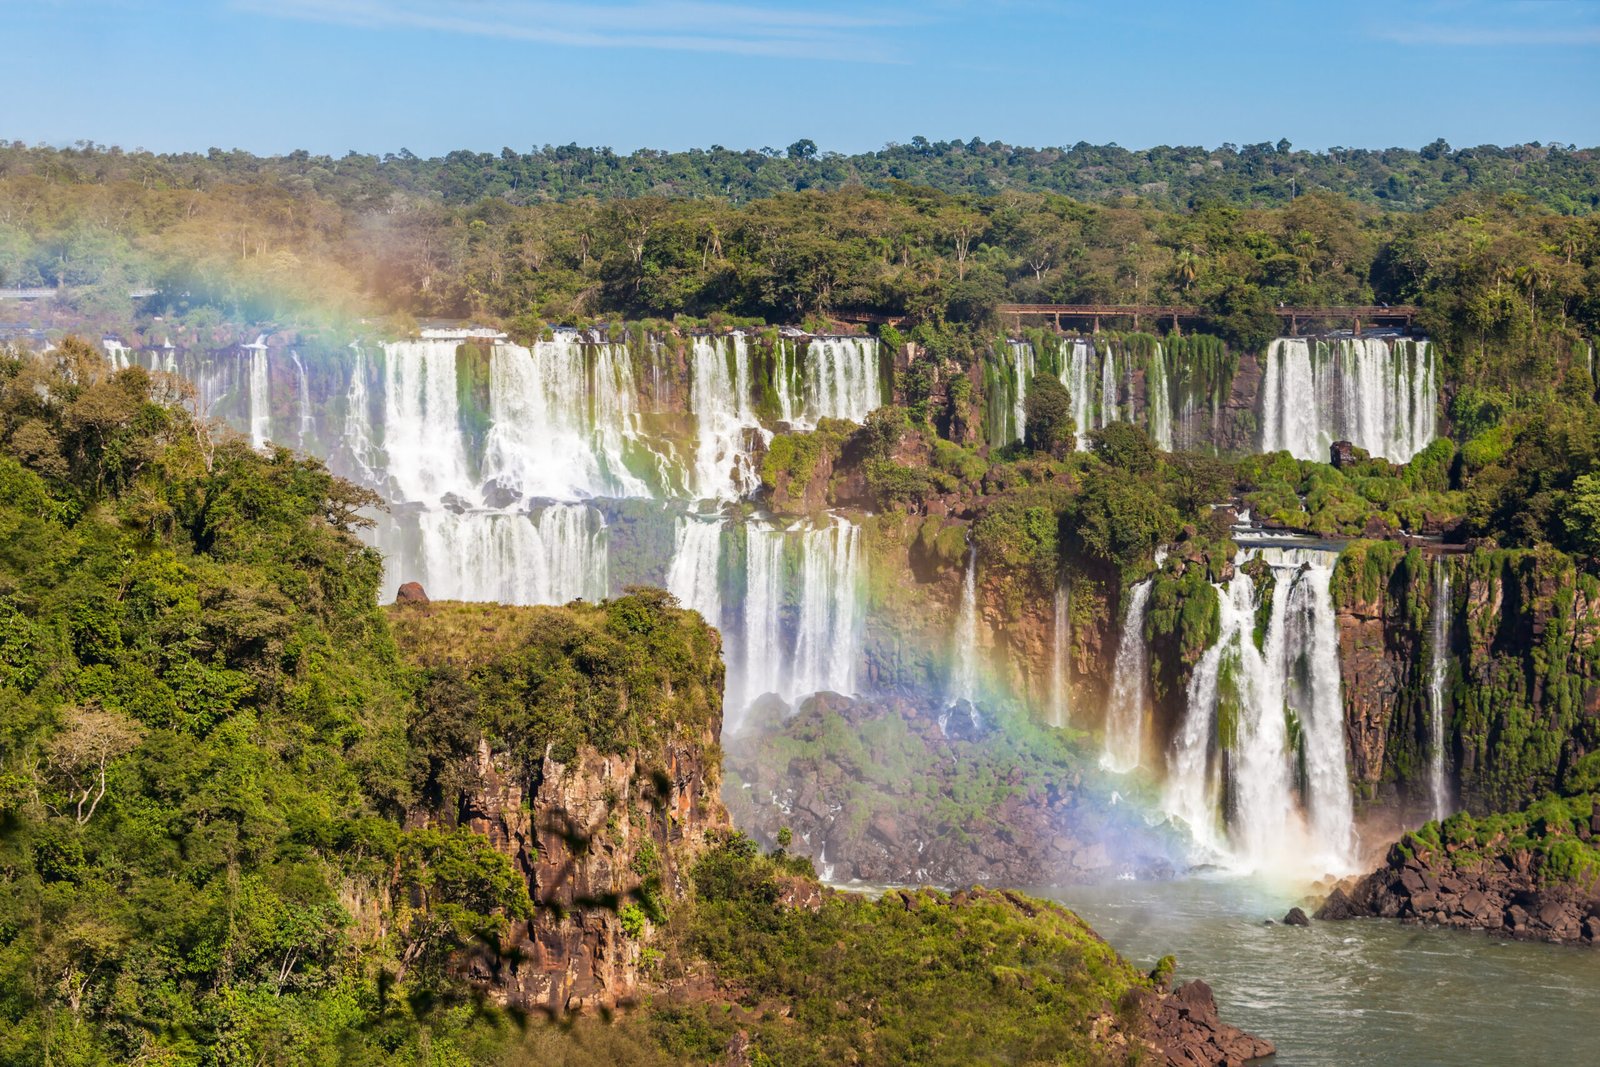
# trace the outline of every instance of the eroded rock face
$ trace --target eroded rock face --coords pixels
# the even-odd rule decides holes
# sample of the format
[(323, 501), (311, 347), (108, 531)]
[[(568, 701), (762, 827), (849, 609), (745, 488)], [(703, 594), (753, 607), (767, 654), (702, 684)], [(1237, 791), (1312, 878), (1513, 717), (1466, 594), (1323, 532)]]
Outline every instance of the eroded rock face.
[(1419, 850), (1411, 854), (1396, 844), (1378, 870), (1335, 888), (1316, 913), (1317, 919), (1338, 920), (1366, 917), (1396, 918), (1407, 921), (1481, 930), (1520, 939), (1600, 946), (1600, 892), (1596, 886), (1546, 879), (1535, 856), (1524, 849), (1487, 857), (1462, 867), (1442, 856)]
[(546, 755), (530, 798), (503, 758), (481, 744), (477, 763), (481, 786), (467, 801), (464, 823), (488, 837), (526, 879), (535, 910), (533, 919), (515, 924), (497, 951), (479, 950), (463, 963), (469, 977), (502, 1004), (551, 1014), (624, 1005), (641, 993), (640, 961), (654, 929), (637, 938), (626, 933), (621, 908), (638, 899), (646, 880), (655, 875), (665, 904), (683, 897), (688, 871), (713, 832), (728, 829), (727, 815), (718, 796), (718, 768), (702, 754), (715, 747), (668, 742), (660, 752), (607, 755), (585, 746), (566, 765)]
[(1143, 991), (1140, 1004), (1148, 1020), (1147, 1038), (1170, 1067), (1234, 1067), (1247, 1064), (1274, 1054), (1276, 1050), (1271, 1042), (1248, 1033), (1220, 1020), (1212, 991), (1205, 982), (1195, 979), (1179, 986), (1168, 995)]

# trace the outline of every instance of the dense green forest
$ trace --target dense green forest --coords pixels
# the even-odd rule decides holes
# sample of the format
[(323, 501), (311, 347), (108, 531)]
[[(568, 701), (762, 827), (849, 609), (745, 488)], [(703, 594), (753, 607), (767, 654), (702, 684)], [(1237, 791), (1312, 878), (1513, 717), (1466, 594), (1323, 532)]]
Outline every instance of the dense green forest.
[[(1463, 179), (1403, 213), (1341, 185), (1296, 184), (1294, 197), (1259, 200), (1202, 189), (1176, 203), (1133, 184), (1101, 199), (1023, 187), (942, 190), (915, 172), (880, 189), (856, 182), (831, 190), (782, 186), (752, 200), (721, 191), (697, 198), (667, 184), (545, 201), (499, 189), (500, 157), (450, 157), (445, 161), (252, 157), (244, 154), (161, 158), (103, 150), (0, 149), (0, 286), (62, 286), (61, 300), (78, 321), (114, 328), (162, 317), (156, 340), (187, 327), (203, 332), (224, 322), (305, 326), (373, 317), (473, 317), (532, 333), (543, 322), (583, 323), (623, 317), (818, 322), (847, 311), (906, 316), (913, 325), (990, 324), (998, 302), (1184, 302), (1208, 309), (1211, 332), (1251, 348), (1276, 331), (1275, 304), (1418, 303), (1422, 327), (1476, 375), (1470, 354), (1514, 348), (1554, 350), (1600, 329), (1600, 214), (1576, 214), (1547, 193), (1544, 163), (1516, 162), (1521, 150), (1481, 150), (1505, 180)], [(1574, 165), (1592, 193), (1597, 179), (1584, 154), (1540, 150), (1545, 164)], [(1464, 155), (1441, 152), (1412, 156), (1417, 166), (1436, 167)], [(1265, 156), (1332, 166), (1337, 157), (1273, 152)], [(128, 291), (149, 287), (156, 294), (132, 304)], [(959, 158), (949, 146), (929, 158)]]
[(1305, 193), (1324, 190), (1390, 209), (1418, 211), (1465, 192), (1519, 192), (1562, 213), (1585, 213), (1600, 207), (1600, 160), (1593, 149), (1557, 144), (1453, 148), (1441, 139), (1421, 148), (1295, 150), (1287, 140), (1221, 147), (1163, 146), (1133, 151), (1114, 144), (1032, 148), (979, 139), (934, 141), (919, 136), (881, 150), (848, 155), (822, 150), (808, 138), (781, 149), (731, 150), (720, 146), (679, 152), (643, 149), (622, 156), (608, 148), (548, 145), (525, 152), (506, 147), (497, 153), (460, 151), (425, 160), (406, 150), (381, 156), (350, 153), (338, 158), (301, 151), (261, 158), (239, 150), (161, 155), (82, 142), (69, 149), (0, 145), (0, 175), (27, 172), (78, 182), (132, 181), (192, 189), (223, 183), (266, 181), (315, 190), (345, 203), (381, 203), (392, 189), (462, 205), (492, 196), (517, 204), (586, 198), (632, 198), (649, 195), (742, 202), (787, 192), (914, 184), (953, 194), (994, 195), (1008, 191), (1062, 194), (1089, 201), (1137, 197), (1170, 209), (1213, 198), (1245, 206), (1281, 205)]

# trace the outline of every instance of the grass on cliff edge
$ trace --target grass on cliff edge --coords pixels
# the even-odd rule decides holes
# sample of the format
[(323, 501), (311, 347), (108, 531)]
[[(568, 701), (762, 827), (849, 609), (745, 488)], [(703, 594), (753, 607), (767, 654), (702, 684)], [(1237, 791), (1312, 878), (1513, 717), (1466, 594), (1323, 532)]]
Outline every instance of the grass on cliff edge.
[(808, 862), (781, 854), (762, 856), (751, 840), (735, 833), (701, 857), (693, 872), (696, 895), (673, 922), (671, 953), (664, 966), (669, 975), (708, 963), (734, 1007), (718, 1002), (652, 1004), (647, 1022), (659, 1045), (679, 1062), (716, 1062), (740, 1030), (749, 1035), (754, 1063), (808, 1064), (865, 1063), (1127, 1063), (1134, 1054), (1116, 1037), (1139, 1026), (1125, 1008), (1129, 991), (1149, 984), (1070, 910), (1016, 893), (979, 890), (951, 895), (931, 890), (891, 891), (878, 898), (823, 889), (813, 911), (784, 901), (818, 888)]

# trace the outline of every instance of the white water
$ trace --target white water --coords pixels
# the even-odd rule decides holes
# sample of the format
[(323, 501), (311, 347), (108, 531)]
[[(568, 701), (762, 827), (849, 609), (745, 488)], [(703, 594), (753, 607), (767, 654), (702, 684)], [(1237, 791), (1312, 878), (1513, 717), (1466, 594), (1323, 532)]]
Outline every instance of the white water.
[(1129, 587), (1113, 675), (1105, 726), (1105, 751), (1101, 762), (1107, 769), (1121, 773), (1137, 767), (1142, 762), (1143, 728), (1148, 706), (1149, 676), (1148, 649), (1144, 633), (1147, 604), (1154, 581), (1147, 579)]
[[(561, 604), (580, 597), (597, 601), (607, 595), (607, 531), (600, 513), (583, 504), (553, 503), (534, 513), (475, 511), (458, 514), (444, 510), (425, 510), (416, 517), (417, 550), (407, 555), (416, 560), (420, 571), (397, 577), (420, 581), (432, 598), (524, 604)], [(397, 530), (388, 537), (403, 539), (406, 532)]]
[(378, 462), (371, 423), (366, 376), (366, 354), (359, 344), (354, 342), (349, 346), (353, 352), (353, 363), (349, 387), (346, 397), (346, 410), (343, 431), (343, 446), (350, 456), (364, 481), (371, 482), (375, 479), (374, 469)]
[(1103, 428), (1118, 420), (1118, 386), (1114, 352), (1107, 346), (1102, 354), (1102, 376), (1100, 420), (1099, 425)]
[(1261, 451), (1287, 450), (1298, 458), (1327, 462), (1331, 443), (1346, 439), (1373, 455), (1406, 463), (1435, 438), (1438, 395), (1434, 354), (1428, 342), (1351, 337), (1333, 343), (1281, 337), (1273, 342), (1266, 356), (1262, 388)]
[(1082, 340), (1076, 340), (1069, 343), (1063, 341), (1060, 356), (1061, 380), (1069, 390), (1079, 451), (1089, 448), (1089, 434), (1093, 409), (1091, 365), (1094, 353), (1091, 344)]
[(459, 418), (456, 377), (456, 340), (420, 340), (385, 344), (384, 439), (388, 473), (398, 499), (436, 504), (449, 492), (475, 503), (480, 499), (469, 473)]
[(683, 606), (698, 611), (712, 627), (721, 627), (720, 552), (723, 523), (720, 518), (707, 519), (681, 515), (676, 521), (675, 551), (666, 578), (667, 588)]
[(747, 339), (736, 333), (729, 338), (698, 337), (693, 341), (691, 403), (696, 422), (695, 484), (697, 496), (702, 499), (733, 500), (748, 494), (759, 486), (759, 477), (747, 441), (751, 431), (761, 432), (750, 405), (749, 357)]
[(1035, 372), (1035, 355), (1031, 344), (1024, 342), (1009, 342), (1008, 349), (1012, 362), (1011, 373), (1015, 384), (1007, 441), (1020, 441), (1025, 437), (1027, 388)]
[(781, 694), (785, 689), (783, 666), (788, 659), (783, 650), (781, 616), (784, 600), (784, 534), (782, 530), (751, 522), (745, 527), (746, 555), (746, 581), (744, 601), (743, 662), (738, 690), (731, 685), (725, 711), (730, 724), (742, 722), (744, 712), (756, 698), (766, 693)]
[(1187, 823), (1201, 847), (1239, 867), (1311, 874), (1350, 870), (1354, 855), (1353, 816), (1347, 769), (1334, 612), (1328, 589), (1336, 553), (1302, 549), (1255, 549), (1271, 567), (1275, 578), (1264, 647), (1256, 646), (1257, 590), (1242, 566), (1220, 592), (1220, 637), (1197, 664), (1188, 689), (1188, 707), (1170, 753), (1163, 805), (1168, 812)]
[(962, 586), (962, 595), (952, 638), (951, 661), (952, 665), (947, 704), (963, 700), (976, 704), (978, 685), (977, 654), (976, 548), (969, 543)]
[(298, 418), (297, 443), (304, 450), (314, 433), (314, 425), (307, 372), (298, 352), (291, 350), (291, 356), (296, 371)]
[(803, 425), (814, 426), (821, 418), (838, 418), (860, 423), (873, 410), (881, 405), (878, 345), (876, 339), (853, 337), (815, 337), (808, 342), (805, 358), (805, 385)]
[(1071, 724), (1070, 675), (1071, 622), (1070, 615), (1071, 588), (1069, 580), (1063, 575), (1058, 578), (1054, 598), (1052, 655), (1052, 698), (1051, 725), (1060, 728)]
[(1451, 578), (1448, 565), (1442, 557), (1435, 559), (1433, 567), (1433, 583), (1429, 688), (1428, 693), (1429, 727), (1429, 779), (1433, 818), (1440, 821), (1448, 815), (1451, 802), (1446, 781), (1445, 766), (1445, 709), (1450, 653), (1449, 649), (1451, 597)]
[(855, 692), (855, 660), (860, 641), (858, 610), (861, 557), (860, 528), (844, 518), (834, 517), (829, 525), (801, 532), (800, 609), (793, 675), (789, 686), (796, 699), (821, 690), (832, 690), (849, 695)]
[(250, 351), (250, 366), (248, 390), (248, 415), (252, 445), (257, 449), (263, 449), (271, 438), (271, 406), (268, 357), (264, 337), (259, 337), (255, 343), (244, 347)]
[(1161, 345), (1157, 343), (1147, 363), (1146, 376), (1146, 390), (1149, 432), (1159, 450), (1169, 452), (1173, 450), (1173, 429), (1170, 390), (1164, 353)]

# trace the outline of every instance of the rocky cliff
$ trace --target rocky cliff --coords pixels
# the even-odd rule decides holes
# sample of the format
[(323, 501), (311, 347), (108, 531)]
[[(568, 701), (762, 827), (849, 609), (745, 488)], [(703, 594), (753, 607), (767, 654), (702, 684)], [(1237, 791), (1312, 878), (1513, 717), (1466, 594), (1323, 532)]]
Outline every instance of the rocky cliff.
[(1390, 848), (1383, 864), (1371, 873), (1335, 889), (1316, 914), (1324, 920), (1373, 916), (1487, 931), (1515, 938), (1600, 946), (1600, 797), (1587, 795), (1568, 799), (1548, 798), (1530, 811), (1476, 820), (1464, 814), (1408, 834)]
[[(1437, 630), (1443, 637), (1442, 680), (1445, 767), (1450, 803), (1478, 813), (1521, 808), (1552, 789), (1561, 789), (1582, 757), (1600, 746), (1600, 582), (1578, 571), (1570, 558), (1551, 550), (1500, 550), (1486, 547), (1438, 559), (1395, 542), (1353, 542), (1342, 555), (1332, 588), (1339, 619), (1340, 657), (1351, 776), (1359, 798), (1368, 804), (1422, 815), (1428, 811), (1432, 662), (1435, 604), (1446, 613)], [(1449, 599), (1437, 601), (1435, 585), (1449, 580)]]

